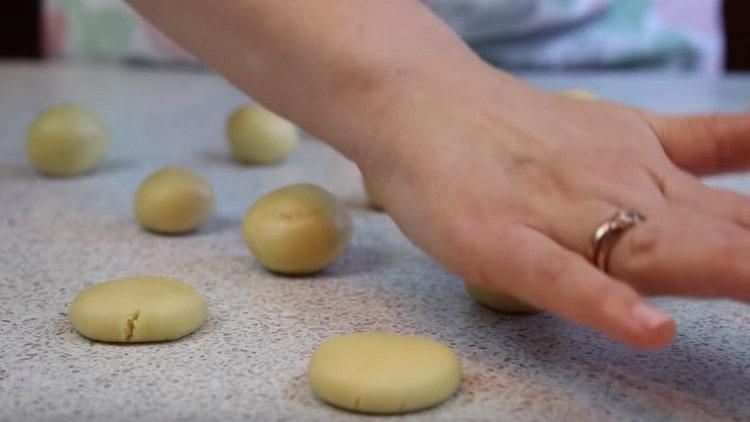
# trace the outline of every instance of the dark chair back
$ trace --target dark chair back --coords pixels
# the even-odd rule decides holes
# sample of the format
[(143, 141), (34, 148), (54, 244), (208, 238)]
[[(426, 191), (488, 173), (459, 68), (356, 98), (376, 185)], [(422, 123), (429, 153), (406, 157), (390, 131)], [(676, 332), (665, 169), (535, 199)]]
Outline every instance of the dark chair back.
[(726, 44), (725, 64), (728, 71), (745, 71), (750, 70), (750, 1), (746, 0), (725, 0), (723, 14), (725, 26)]
[(41, 7), (39, 1), (19, 0), (6, 0), (0, 2), (0, 45), (0, 57), (17, 57), (36, 58), (41, 57)]

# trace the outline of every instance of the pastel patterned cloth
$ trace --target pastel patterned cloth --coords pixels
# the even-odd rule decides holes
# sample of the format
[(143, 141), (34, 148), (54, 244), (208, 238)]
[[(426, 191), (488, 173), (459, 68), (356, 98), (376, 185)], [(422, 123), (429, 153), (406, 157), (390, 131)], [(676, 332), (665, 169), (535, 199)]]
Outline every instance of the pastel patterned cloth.
[(52, 58), (66, 58), (92, 60), (137, 60), (167, 62), (195, 62), (192, 56), (162, 35), (158, 30), (142, 19), (123, 2), (118, 0), (44, 0), (43, 10), (44, 46), (45, 56)]
[(716, 71), (722, 68), (724, 47), (719, 0), (424, 0), (466, 40), (485, 59), (503, 68), (595, 68), (631, 68), (635, 67), (685, 69)]
[[(723, 56), (723, 39), (720, 16), (720, 0), (422, 0), (450, 25), (486, 60), (504, 69), (639, 68), (683, 69), (711, 72), (720, 70)], [(118, 0), (44, 0), (45, 49), (49, 57), (101, 60), (135, 60), (161, 62), (195, 62), (190, 55), (167, 39)], [(279, 0), (292, 2), (301, 0)]]

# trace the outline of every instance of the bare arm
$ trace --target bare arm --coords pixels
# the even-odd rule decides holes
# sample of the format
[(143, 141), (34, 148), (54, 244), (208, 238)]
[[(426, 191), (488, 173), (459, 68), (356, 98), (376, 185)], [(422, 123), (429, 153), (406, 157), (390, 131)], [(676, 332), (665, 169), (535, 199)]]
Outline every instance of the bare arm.
[(370, 133), (380, 139), (394, 139), (386, 133), (372, 134), (376, 127), (385, 130), (394, 125), (385, 123), (395, 113), (403, 114), (429, 100), (429, 91), (438, 88), (448, 90), (473, 78), (479, 86), (484, 73), (489, 80), (490, 70), (449, 28), (418, 1), (387, 0), (383, 1), (356, 0), (279, 1), (275, 0), (129, 0), (132, 5), (174, 39), (263, 104), (296, 122), (310, 132), (324, 139), (350, 158), (356, 159), (358, 146), (372, 142), (351, 142)]

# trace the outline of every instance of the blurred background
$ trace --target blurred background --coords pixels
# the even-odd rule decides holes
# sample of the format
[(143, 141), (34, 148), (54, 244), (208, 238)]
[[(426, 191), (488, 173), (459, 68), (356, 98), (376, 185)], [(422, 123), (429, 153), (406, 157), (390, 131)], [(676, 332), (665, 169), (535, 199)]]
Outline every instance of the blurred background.
[[(709, 73), (750, 69), (750, 0), (422, 0), (452, 26), (485, 59), (500, 67), (510, 70), (613, 70), (635, 69)], [(120, 0), (26, 0), (0, 2), (0, 58), (34, 58), (50, 60), (102, 61), (195, 67), (201, 66), (190, 55), (164, 37), (154, 28), (139, 18)]]

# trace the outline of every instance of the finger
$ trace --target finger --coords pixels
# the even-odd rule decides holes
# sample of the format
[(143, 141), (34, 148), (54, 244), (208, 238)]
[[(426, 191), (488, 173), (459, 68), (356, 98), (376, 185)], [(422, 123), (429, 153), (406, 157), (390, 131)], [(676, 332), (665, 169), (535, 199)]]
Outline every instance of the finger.
[(669, 183), (670, 187), (664, 191), (668, 198), (672, 201), (713, 215), (717, 217), (727, 219), (746, 229), (750, 229), (750, 198), (738, 193), (719, 188), (706, 186), (697, 178), (691, 175), (685, 174), (675, 178)]
[(750, 114), (720, 114), (693, 116), (668, 116), (647, 112), (643, 114), (658, 137), (666, 153), (677, 166), (696, 174), (707, 174), (745, 169), (750, 168)]
[[(652, 307), (631, 287), (608, 276), (594, 267), (579, 254), (567, 250), (535, 230), (527, 227), (519, 227), (507, 231), (503, 242), (494, 242), (483, 245), (483, 254), (486, 258), (480, 265), (473, 284), (497, 291), (505, 291), (534, 305), (598, 330), (616, 339), (640, 348), (660, 348), (670, 344), (675, 334), (674, 321), (666, 314)], [(507, 280), (514, 280), (510, 286)]]
[(750, 301), (750, 238), (746, 230), (731, 222), (679, 205), (671, 204), (657, 211), (652, 210), (646, 221), (635, 225), (620, 236), (612, 248), (609, 257), (609, 272), (615, 277), (625, 280), (644, 293), (657, 294), (674, 294), (710, 297), (731, 297)]

